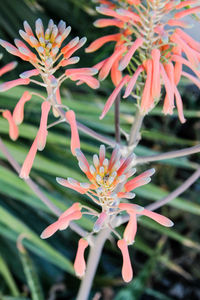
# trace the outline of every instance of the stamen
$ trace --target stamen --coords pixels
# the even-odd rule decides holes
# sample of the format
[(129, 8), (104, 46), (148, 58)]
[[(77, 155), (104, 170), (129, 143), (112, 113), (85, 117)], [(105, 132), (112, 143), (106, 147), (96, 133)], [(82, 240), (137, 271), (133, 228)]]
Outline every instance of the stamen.
[(102, 177), (104, 174), (104, 167), (100, 167), (99, 172)]

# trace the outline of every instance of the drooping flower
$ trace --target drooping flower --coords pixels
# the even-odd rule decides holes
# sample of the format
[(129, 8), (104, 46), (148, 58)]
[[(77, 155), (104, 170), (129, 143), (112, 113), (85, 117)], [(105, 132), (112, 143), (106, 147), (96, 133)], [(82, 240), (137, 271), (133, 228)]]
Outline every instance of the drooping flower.
[(78, 247), (78, 248), (74, 264), (74, 268), (77, 276), (82, 277), (84, 276), (86, 268), (86, 265), (84, 257), (84, 252), (87, 247), (88, 247), (88, 241), (82, 238), (79, 240)]
[[(151, 178), (155, 171), (154, 169), (150, 169), (131, 179), (136, 171), (132, 166), (134, 155), (132, 154), (126, 158), (122, 158), (118, 146), (113, 151), (109, 161), (106, 157), (105, 145), (100, 145), (99, 155), (95, 154), (93, 157), (93, 164), (89, 164), (86, 158), (79, 148), (75, 150), (76, 155), (80, 169), (84, 172), (90, 182), (79, 182), (72, 178), (62, 179), (64, 178), (57, 178), (57, 182), (63, 186), (74, 190), (81, 194), (86, 194), (91, 200), (97, 204), (100, 209), (99, 212), (79, 203), (75, 203), (59, 217), (57, 221), (47, 227), (40, 236), (43, 238), (51, 237), (57, 230), (62, 230), (68, 227), (70, 221), (81, 218), (82, 214), (91, 214), (95, 216), (96, 220), (94, 224), (92, 234), (94, 234), (107, 227), (112, 228), (113, 220), (124, 211), (128, 213), (130, 217), (129, 221), (124, 232), (123, 239), (118, 240), (118, 246), (122, 252), (123, 258), (122, 277), (127, 282), (132, 279), (132, 269), (128, 252), (128, 246), (134, 242), (137, 229), (137, 216), (144, 215), (165, 226), (169, 227), (173, 225), (172, 221), (162, 215), (149, 211), (138, 205), (120, 201), (124, 199), (131, 199), (136, 196), (132, 191), (137, 188), (150, 182)], [(86, 238), (80, 240), (74, 267), (78, 276), (82, 277), (85, 272), (84, 250), (88, 245)]]
[[(186, 76), (190, 79), (199, 87), (199, 83), (200, 75), (199, 71), (200, 55), (200, 44), (183, 31), (190, 25), (181, 18), (188, 15), (198, 13), (200, 8), (197, 1), (169, 1), (165, 0), (155, 1), (148, 0), (144, 3), (140, 1), (125, 0), (116, 2), (110, 1), (96, 1), (103, 5), (96, 8), (99, 13), (111, 18), (99, 19), (93, 24), (98, 27), (103, 27), (114, 26), (121, 32), (99, 38), (90, 44), (86, 51), (91, 52), (96, 51), (106, 43), (111, 42), (115, 43), (113, 54), (99, 63), (95, 66), (99, 71), (99, 79), (102, 80), (106, 78), (110, 71), (112, 80), (115, 86), (115, 90), (109, 98), (106, 103), (102, 113), (100, 119), (104, 117), (114, 102), (117, 96), (124, 86), (126, 87), (123, 99), (131, 95), (137, 99), (137, 104), (140, 109), (142, 114), (147, 114), (158, 103), (162, 96), (161, 87), (164, 86), (166, 93), (164, 100), (163, 111), (164, 114), (172, 114), (176, 106), (181, 124), (185, 122), (181, 97), (177, 90), (177, 86), (182, 76)], [(195, 74), (198, 77), (190, 77), (189, 73), (182, 74), (182, 68), (183, 64), (187, 65)], [(182, 61), (182, 54), (186, 54), (187, 60)], [(129, 74), (129, 80), (127, 77), (127, 70)], [(124, 77), (122, 71), (126, 71)], [(135, 91), (137, 88), (137, 96)]]
[(122, 275), (124, 281), (126, 282), (130, 282), (132, 280), (133, 274), (130, 258), (128, 250), (128, 247), (126, 241), (123, 239), (122, 239), (118, 241), (117, 244), (122, 253), (123, 258)]
[(7, 120), (9, 124), (9, 134), (10, 138), (14, 141), (18, 138), (19, 134), (18, 128), (13, 119), (11, 112), (8, 110), (3, 110), (2, 115), (6, 120), (7, 118)]
[[(79, 57), (73, 56), (75, 52), (85, 44), (86, 38), (82, 38), (76, 37), (66, 44), (65, 41), (71, 30), (70, 26), (66, 27), (66, 23), (61, 20), (56, 26), (51, 19), (46, 30), (40, 18), (35, 21), (35, 33), (31, 28), (27, 21), (24, 21), (24, 30), (20, 30), (19, 33), (23, 40), (17, 39), (14, 40), (15, 46), (5, 41), (0, 39), (0, 45), (6, 49), (10, 53), (30, 63), (34, 68), (20, 74), (20, 78), (0, 84), (0, 92), (6, 91), (14, 87), (21, 85), (27, 85), (31, 82), (45, 88), (47, 93), (46, 98), (38, 93), (36, 94), (44, 101), (41, 106), (41, 117), (39, 130), (36, 136), (37, 142), (37, 148), (40, 152), (44, 149), (46, 142), (48, 131), (48, 126), (47, 122), (49, 113), (51, 108), (55, 117), (63, 116), (59, 109), (62, 106), (60, 94), (60, 86), (65, 79), (70, 79), (78, 85), (85, 83), (90, 87), (94, 89), (99, 88), (99, 81), (93, 77), (98, 71), (96, 68), (70, 68), (71, 64), (75, 64), (79, 61)], [(76, 123), (75, 114), (71, 109), (65, 114), (65, 119), (71, 128), (71, 149), (74, 155), (74, 149), (80, 147), (80, 145)], [(34, 93), (25, 91), (16, 106), (13, 112), (13, 119), (16, 125), (22, 124), (24, 117), (24, 104), (29, 101)], [(35, 146), (36, 142), (34, 141), (33, 145), (22, 168), (21, 176), (27, 178), (28, 174), (33, 163), (33, 160), (37, 152)], [(56, 78), (56, 74), (57, 70), (64, 67), (68, 67), (60, 77)], [(16, 64), (12, 63), (2, 69), (2, 74), (7, 70), (11, 70)]]
[(75, 115), (74, 111), (70, 110), (66, 112), (66, 119), (69, 123), (71, 128), (71, 151), (74, 156), (75, 154), (75, 149), (80, 148), (80, 141), (77, 127)]
[(11, 62), (0, 68), (0, 76), (4, 75), (6, 73), (12, 71), (15, 67), (16, 69), (17, 63), (18, 62), (14, 61), (12, 62)]

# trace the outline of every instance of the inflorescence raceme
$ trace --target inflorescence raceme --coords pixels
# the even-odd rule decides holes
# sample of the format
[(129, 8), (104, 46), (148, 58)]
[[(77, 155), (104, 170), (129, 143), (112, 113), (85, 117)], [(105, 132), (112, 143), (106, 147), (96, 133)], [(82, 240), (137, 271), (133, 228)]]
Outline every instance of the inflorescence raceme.
[[(23, 85), (27, 86), (31, 82), (45, 88), (47, 93), (47, 98), (37, 93), (25, 91), (16, 106), (12, 114), (7, 110), (3, 110), (3, 117), (7, 119), (9, 123), (9, 131), (11, 139), (16, 140), (18, 136), (18, 126), (23, 122), (24, 116), (24, 109), (25, 103), (31, 100), (32, 95), (36, 94), (43, 101), (41, 105), (41, 116), (39, 129), (21, 170), (20, 177), (24, 178), (28, 178), (37, 150), (42, 151), (45, 147), (48, 131), (48, 126), (47, 124), (49, 111), (52, 109), (55, 117), (60, 117), (70, 124), (72, 133), (71, 146), (72, 153), (75, 154), (73, 149), (81, 147), (76, 126), (75, 114), (72, 110), (68, 110), (64, 116), (59, 112), (59, 107), (63, 107), (61, 102), (60, 91), (60, 86), (68, 77), (78, 85), (85, 83), (92, 88), (95, 89), (99, 87), (99, 81), (93, 77), (98, 71), (94, 68), (67, 68), (61, 76), (57, 78), (55, 74), (59, 68), (71, 66), (79, 61), (79, 57), (73, 55), (76, 51), (84, 45), (86, 41), (85, 37), (82, 38), (76, 37), (63, 46), (62, 45), (70, 33), (71, 27), (66, 27), (66, 23), (61, 20), (57, 26), (51, 19), (49, 22), (46, 31), (41, 20), (37, 19), (35, 23), (35, 31), (34, 33), (26, 20), (24, 23), (24, 30), (20, 30), (19, 33), (23, 40), (17, 39), (14, 40), (15, 46), (3, 40), (0, 40), (0, 45), (6, 49), (10, 53), (30, 63), (35, 68), (20, 74), (20, 78), (0, 84), (0, 92), (6, 91), (16, 86)], [(37, 80), (31, 78), (37, 76)]]
[[(151, 177), (156, 170), (152, 169), (146, 171), (132, 179), (129, 178), (137, 171), (131, 167), (134, 155), (130, 155), (127, 159), (122, 158), (118, 146), (113, 151), (110, 160), (107, 159), (105, 153), (105, 145), (100, 145), (99, 157), (96, 153), (93, 157), (93, 164), (89, 164), (86, 158), (79, 148), (75, 150), (80, 168), (86, 175), (90, 183), (81, 183), (72, 178), (65, 179), (61, 178), (57, 178), (58, 183), (66, 187), (74, 190), (81, 194), (85, 194), (93, 201), (97, 204), (101, 211), (99, 212), (79, 203), (75, 203), (60, 216), (57, 221), (46, 228), (40, 236), (44, 239), (50, 237), (57, 231), (66, 229), (71, 221), (80, 219), (83, 214), (88, 214), (96, 217), (96, 222), (94, 223), (93, 230), (89, 235), (96, 233), (108, 226), (119, 239), (117, 244), (121, 251), (123, 256), (122, 278), (128, 283), (132, 278), (133, 274), (128, 251), (128, 246), (134, 243), (137, 227), (137, 215), (144, 215), (167, 227), (173, 226), (173, 222), (167, 218), (159, 214), (149, 211), (138, 205), (126, 202), (121, 202), (122, 199), (133, 199), (135, 195), (132, 191), (138, 187), (147, 184), (151, 179)], [(84, 258), (84, 251), (88, 245), (87, 237), (80, 239), (74, 265), (75, 271), (78, 276), (82, 277), (85, 273), (86, 266)], [(124, 233), (122, 238), (113, 227), (113, 223), (115, 218), (123, 212), (126, 212), (130, 217)]]
[[(105, 116), (123, 87), (126, 87), (123, 99), (131, 95), (137, 100), (137, 105), (141, 113), (145, 115), (157, 104), (161, 97), (161, 87), (165, 87), (166, 95), (164, 99), (163, 110), (163, 114), (173, 114), (173, 110), (176, 105), (181, 123), (185, 122), (183, 111), (183, 103), (179, 92), (177, 86), (182, 76), (186, 77), (200, 88), (200, 72), (199, 68), (200, 58), (200, 43), (196, 41), (183, 30), (192, 25), (181, 19), (186, 16), (200, 12), (199, 0), (188, 1), (150, 0), (144, 1), (136, 0), (112, 1), (96, 0), (102, 5), (97, 7), (97, 12), (109, 18), (104, 18), (96, 20), (94, 26), (101, 28), (112, 26), (117, 27), (119, 33), (112, 34), (98, 38), (87, 47), (85, 52), (92, 52), (97, 50), (110, 41), (115, 43), (113, 54), (93, 67), (99, 69), (99, 79), (104, 80), (110, 72), (113, 83), (116, 87), (108, 99), (101, 115), (101, 119)], [(183, 66), (189, 67), (194, 74), (183, 71)], [(123, 70), (126, 74), (121, 74)], [(182, 54), (186, 55), (185, 59)]]

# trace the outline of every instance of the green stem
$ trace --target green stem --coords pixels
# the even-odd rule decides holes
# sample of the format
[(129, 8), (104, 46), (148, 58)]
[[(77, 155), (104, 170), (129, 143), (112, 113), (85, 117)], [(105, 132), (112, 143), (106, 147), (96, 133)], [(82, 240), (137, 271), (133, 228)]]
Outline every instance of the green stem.
[(104, 245), (110, 234), (110, 229), (106, 228), (99, 233), (94, 241), (94, 244), (91, 246), (89, 256), (87, 262), (87, 267), (85, 275), (81, 283), (78, 294), (76, 300), (85, 300), (89, 299), (89, 296), (91, 289), (94, 277), (96, 272), (103, 248)]
[(135, 148), (140, 140), (141, 138), (140, 134), (140, 130), (141, 128), (144, 116), (144, 115), (138, 110), (135, 116), (135, 119), (132, 125), (129, 138), (129, 142), (128, 145), (133, 147)]

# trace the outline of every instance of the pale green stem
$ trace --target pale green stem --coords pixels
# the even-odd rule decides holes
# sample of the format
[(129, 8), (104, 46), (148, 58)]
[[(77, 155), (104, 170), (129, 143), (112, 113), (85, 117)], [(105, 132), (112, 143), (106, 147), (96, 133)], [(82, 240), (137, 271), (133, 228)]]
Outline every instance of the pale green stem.
[(140, 131), (144, 117), (144, 115), (138, 110), (135, 116), (135, 119), (132, 125), (129, 138), (129, 144), (128, 142), (129, 147), (131, 147), (135, 148), (140, 140), (141, 138)]
[(134, 165), (147, 163), (157, 161), (163, 160), (176, 158), (178, 157), (182, 157), (188, 155), (194, 154), (200, 152), (200, 145), (197, 145), (197, 146), (185, 148), (185, 149), (178, 150), (174, 151), (166, 152), (164, 153), (147, 156), (136, 157), (134, 161)]
[(91, 246), (87, 262), (87, 267), (85, 275), (81, 283), (78, 294), (76, 300), (85, 300), (89, 299), (89, 296), (93, 281), (96, 272), (103, 248), (103, 247), (111, 232), (111, 230), (107, 228), (103, 230), (97, 235), (97, 236), (94, 241), (93, 246)]

